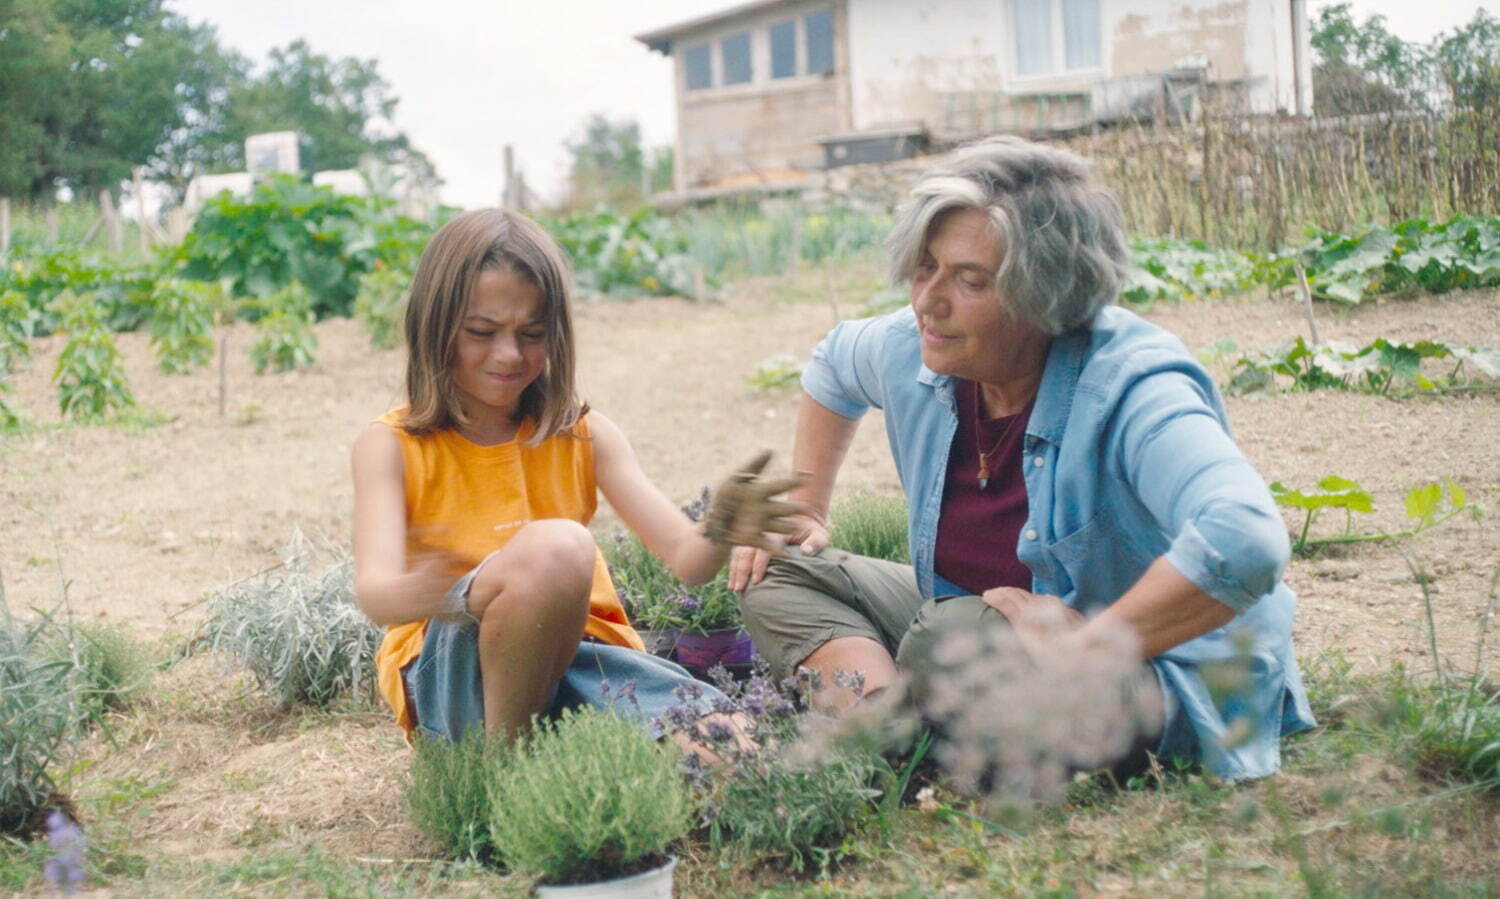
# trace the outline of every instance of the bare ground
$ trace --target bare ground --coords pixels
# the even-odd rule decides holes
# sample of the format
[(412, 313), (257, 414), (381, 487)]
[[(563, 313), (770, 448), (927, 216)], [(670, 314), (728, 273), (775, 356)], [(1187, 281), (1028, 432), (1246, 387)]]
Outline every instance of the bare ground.
[[(11, 608), (52, 608), (65, 596), (74, 614), (128, 625), (145, 637), (173, 643), (194, 630), (206, 592), (272, 564), (295, 526), (332, 544), (347, 544), (351, 499), (347, 460), (353, 435), (399, 396), (402, 354), (371, 349), (356, 323), (331, 320), (318, 326), (318, 366), (306, 372), (256, 377), (245, 356), (251, 333), (243, 325), (232, 331), (226, 417), (219, 416), (215, 371), (177, 378), (157, 374), (143, 334), (119, 337), (137, 398), (161, 423), (83, 427), (58, 423), (50, 374), (61, 346), (56, 338), (36, 341), (32, 367), (16, 376), (16, 405), (36, 429), (0, 436), (0, 572)], [(396, 789), (407, 762), (396, 729), (379, 710), (284, 718), (240, 681), (197, 658), (165, 675), (148, 707), (87, 753), (95, 760), (74, 786), (97, 803), (125, 783), (151, 799), (129, 805), (131, 838), (145, 855), (188, 860), (230, 859), (307, 834), (335, 853), (393, 858), (431, 853), (401, 811)], [(672, 299), (583, 304), (577, 318), (586, 397), (629, 433), (648, 473), (673, 497), (685, 499), (761, 447), (790, 450), (796, 392), (753, 393), (744, 380), (768, 355), (805, 356), (833, 319), (822, 275), (738, 283), (723, 303), (694, 304)], [(1228, 400), (1239, 443), (1266, 478), (1305, 488), (1329, 473), (1356, 479), (1375, 495), (1377, 510), (1363, 529), (1402, 527), (1404, 491), (1420, 482), (1451, 476), (1477, 504), (1500, 509), (1500, 394), (1396, 400), (1324, 390)], [(1301, 598), (1296, 640), (1305, 664), (1334, 653), (1364, 670), (1383, 670), (1393, 662), (1430, 671), (1420, 589), (1400, 551), (1388, 545), (1367, 544), (1319, 559), (1293, 561), (1287, 578)], [(1489, 579), (1500, 557), (1490, 524), (1457, 519), (1408, 545), (1429, 573), (1439, 645), (1450, 661), (1470, 666)], [(1347, 313), (1318, 310), (1322, 337), (1352, 340), (1432, 338), (1455, 344), (1500, 347), (1500, 295), (1472, 293), (1369, 304)], [(1196, 348), (1228, 336), (1245, 348), (1265, 347), (1305, 331), (1301, 308), (1287, 300), (1259, 298), (1161, 307), (1148, 315)], [(876, 413), (862, 427), (839, 484), (895, 495), (899, 489)], [(870, 278), (856, 273), (835, 286), (846, 299), (864, 290)], [(850, 316), (855, 304), (844, 298), (836, 311)], [(606, 508), (595, 530), (613, 526)]]

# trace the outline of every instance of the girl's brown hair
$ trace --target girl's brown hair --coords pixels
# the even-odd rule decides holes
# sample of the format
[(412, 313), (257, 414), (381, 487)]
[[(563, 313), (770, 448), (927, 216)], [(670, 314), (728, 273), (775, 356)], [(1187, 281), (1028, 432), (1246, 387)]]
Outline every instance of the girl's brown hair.
[(408, 358), (406, 376), (408, 410), (400, 425), (409, 433), (420, 434), (467, 424), (452, 380), (450, 366), (469, 297), (480, 271), (503, 270), (533, 282), (542, 292), (547, 334), (547, 362), (540, 376), (522, 393), (519, 414), (534, 421), (535, 429), (527, 443), (536, 444), (573, 427), (589, 408), (575, 394), (575, 364), (571, 310), (571, 272), (563, 251), (541, 227), (522, 215), (502, 209), (480, 209), (461, 214), (442, 227), (426, 246), (411, 287), (405, 319)]

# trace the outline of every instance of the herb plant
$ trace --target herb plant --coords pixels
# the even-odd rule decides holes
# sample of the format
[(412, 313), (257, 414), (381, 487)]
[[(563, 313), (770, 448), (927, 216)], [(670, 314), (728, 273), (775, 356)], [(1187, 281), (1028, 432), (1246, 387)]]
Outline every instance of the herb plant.
[(498, 753), (505, 751), (497, 741), (488, 740), (482, 728), (474, 728), (456, 743), (418, 733), (413, 743), (413, 760), (403, 791), (405, 804), (417, 828), (437, 842), (450, 857), (486, 862), (493, 861), (493, 847), (490, 835), (491, 806), (489, 784), (498, 763)]
[(490, 785), (490, 836), (497, 856), (508, 868), (529, 874), (548, 884), (586, 883), (611, 879), (643, 871), (663, 862), (668, 848), (687, 834), (695, 820), (696, 802), (681, 772), (681, 754), (672, 744), (656, 741), (627, 720), (609, 712), (585, 708), (565, 711), (558, 718), (540, 722), (510, 750), (502, 754)]
[(101, 317), (100, 309), (90, 298), (64, 294), (54, 304), (63, 312), (62, 327), (69, 336), (58, 360), (52, 379), (59, 387), (59, 406), (64, 415), (85, 420), (97, 420), (109, 412), (134, 406), (135, 402), (130, 390), (120, 354)]
[(367, 700), (375, 695), (374, 656), (383, 634), (353, 603), (352, 561), (341, 555), (318, 576), (309, 571), (316, 554), (299, 531), (282, 550), (282, 565), (217, 591), (208, 601), (204, 634), (211, 649), (248, 667), (260, 688), (269, 692), (280, 708), (325, 705), (351, 691), (357, 699)]
[(293, 283), (266, 298), (259, 304), (265, 314), (256, 322), (257, 339), (250, 349), (250, 357), (257, 373), (262, 374), (268, 371), (281, 372), (310, 367), (314, 364), (317, 339), (312, 327), (313, 317), (310, 294), (301, 285)]
[(149, 685), (153, 672), (149, 655), (138, 642), (122, 630), (97, 623), (83, 623), (66, 628), (53, 640), (49, 650), (53, 657), (67, 662), (72, 669), (82, 713), (87, 717), (96, 718), (105, 712), (123, 710), (132, 705)]

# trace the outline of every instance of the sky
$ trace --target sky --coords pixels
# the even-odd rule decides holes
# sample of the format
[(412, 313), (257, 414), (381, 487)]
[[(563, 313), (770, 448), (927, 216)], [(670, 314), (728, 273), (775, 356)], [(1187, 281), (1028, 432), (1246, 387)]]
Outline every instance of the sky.
[[(676, 129), (671, 61), (646, 49), (633, 35), (741, 4), (742, 0), (412, 0), (167, 0), (167, 6), (194, 22), (216, 26), (221, 43), (260, 63), (271, 49), (304, 37), (315, 52), (335, 58), (373, 59), (400, 102), (393, 122), (432, 160), (444, 182), (443, 201), (468, 208), (499, 202), (503, 146), (511, 145), (529, 184), (548, 200), (557, 199), (564, 187), (568, 161), (565, 144), (591, 112), (638, 121), (647, 147), (671, 144)], [(1386, 17), (1389, 30), (1406, 40), (1420, 42), (1470, 21), (1479, 7), (1498, 9), (1490, 0), (1352, 0), (1356, 21), (1375, 13)], [(1310, 0), (1311, 16), (1328, 2)]]

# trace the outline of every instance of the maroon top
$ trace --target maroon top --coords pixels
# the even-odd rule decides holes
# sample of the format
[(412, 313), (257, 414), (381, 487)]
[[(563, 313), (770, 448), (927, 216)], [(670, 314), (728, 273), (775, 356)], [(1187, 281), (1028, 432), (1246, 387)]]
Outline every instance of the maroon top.
[[(1016, 556), (1019, 535), (1029, 513), (1022, 466), (1024, 435), (1032, 409), (1032, 402), (1016, 415), (980, 421), (978, 414), (978, 388), (975, 382), (960, 379), (955, 392), (959, 423), (949, 453), (943, 498), (936, 539), (934, 566), (937, 573), (952, 583), (977, 595), (997, 585), (1032, 589), (1032, 573)], [(986, 488), (979, 486), (980, 451), (989, 452), (989, 475)]]

